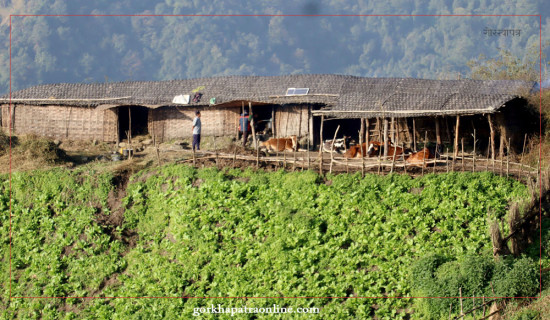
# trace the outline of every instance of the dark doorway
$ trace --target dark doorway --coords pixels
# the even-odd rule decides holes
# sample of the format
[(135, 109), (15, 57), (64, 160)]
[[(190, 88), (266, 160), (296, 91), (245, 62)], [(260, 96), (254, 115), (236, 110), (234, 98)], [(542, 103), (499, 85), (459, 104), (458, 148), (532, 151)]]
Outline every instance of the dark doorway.
[(130, 114), (131, 116), (131, 136), (133, 137), (139, 135), (147, 134), (148, 132), (147, 123), (148, 125), (148, 108), (141, 106), (122, 106), (118, 108), (118, 124), (120, 141), (128, 138), (127, 133), (129, 129), (130, 123)]
[(358, 145), (359, 141), (359, 133), (361, 125), (361, 119), (325, 119), (323, 127), (323, 135), (322, 140), (332, 140), (337, 129), (340, 125), (336, 138), (342, 138), (345, 136), (351, 137)]
[(256, 133), (261, 134), (268, 135), (272, 135), (272, 123), (273, 105), (261, 105), (253, 107), (253, 114), (255, 125), (255, 129)]

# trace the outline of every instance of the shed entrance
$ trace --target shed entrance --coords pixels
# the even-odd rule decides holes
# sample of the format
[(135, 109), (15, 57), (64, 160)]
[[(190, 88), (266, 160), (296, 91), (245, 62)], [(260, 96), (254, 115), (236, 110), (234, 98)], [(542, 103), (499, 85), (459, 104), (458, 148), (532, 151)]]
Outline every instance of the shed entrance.
[(123, 140), (128, 138), (127, 132), (129, 131), (131, 121), (131, 136), (133, 137), (139, 135), (147, 134), (148, 132), (147, 123), (148, 125), (148, 108), (141, 106), (122, 106), (118, 108), (118, 131), (119, 139)]

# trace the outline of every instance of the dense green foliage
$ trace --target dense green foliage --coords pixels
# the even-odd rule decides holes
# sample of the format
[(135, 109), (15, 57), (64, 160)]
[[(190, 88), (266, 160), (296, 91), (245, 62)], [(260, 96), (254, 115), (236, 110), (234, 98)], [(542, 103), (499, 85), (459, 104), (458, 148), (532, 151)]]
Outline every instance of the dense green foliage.
[[(534, 63), (539, 71), (538, 61), (524, 61), (527, 51), (539, 44), (539, 17), (447, 17), (290, 17), (274, 16), (252, 17), (147, 17), (30, 17), (12, 16), (12, 90), (20, 89), (40, 83), (136, 80), (157, 80), (233, 74), (274, 75), (296, 73), (333, 73), (380, 77), (454, 78), (470, 73), (466, 63), (482, 54), (490, 58), (497, 56), (499, 48), (508, 50), (526, 63)], [(9, 90), (9, 54), (8, 47), (10, 15), (47, 14), (55, 15), (82, 14), (199, 15), (226, 14), (264, 15), (283, 14), (353, 14), (362, 15), (385, 14), (488, 15), (548, 15), (548, 7), (544, 0), (531, 0), (512, 2), (457, 0), (406, 1), (402, 0), (349, 2), (332, 0), (295, 2), (290, 6), (284, 0), (244, 2), (233, 0), (196, 1), (188, 0), (53, 1), (35, 0), (2, 0), (0, 4), (0, 33), (5, 40), (0, 45), (0, 94)], [(521, 36), (487, 36), (482, 33), (486, 27), (492, 29), (521, 29)], [(550, 24), (542, 19), (542, 37), (549, 33)]]
[[(234, 170), (196, 169), (178, 164), (137, 173), (129, 183), (123, 205), (126, 209), (124, 224), (113, 230), (97, 221), (100, 215), (111, 214), (107, 199), (112, 187), (110, 174), (95, 175), (91, 172), (54, 170), (13, 175), (13, 201), (12, 294), (16, 296), (193, 297), (353, 297), (412, 296), (415, 288), (411, 282), (410, 265), (418, 259), (433, 253), (449, 257), (477, 254), (483, 256), (490, 251), (487, 222), (487, 211), (495, 218), (502, 218), (509, 200), (526, 196), (526, 188), (517, 182), (486, 173), (456, 173), (426, 176), (415, 179), (403, 175), (379, 176), (342, 175), (328, 176), (325, 180), (313, 172), (273, 173)], [(54, 318), (58, 316), (69, 318), (189, 318), (194, 308), (220, 304), (226, 307), (264, 307), (272, 305), (321, 308), (320, 317), (335, 319), (362, 319), (374, 316), (391, 319), (403, 317), (413, 308), (411, 299), (331, 299), (327, 298), (277, 299), (212, 298), (206, 299), (18, 299), (8, 300), (8, 265), (3, 263), (3, 318)], [(8, 239), (8, 180), (4, 177), (0, 202), (2, 214), (2, 239)], [(509, 273), (520, 272), (513, 263), (499, 273), (505, 280)], [(4, 240), (1, 254), (5, 262), (9, 260), (8, 241)], [(140, 239), (135, 244), (124, 238), (133, 229)], [(504, 280), (498, 290), (511, 290)]]
[[(490, 256), (467, 255), (458, 260), (448, 258), (438, 255), (429, 255), (417, 261), (412, 268), (412, 285), (416, 296), (427, 297), (449, 297), (453, 296), (474, 297), (531, 297), (536, 296), (539, 287), (538, 266), (532, 259), (526, 257), (515, 260), (510, 258), (501, 259), (497, 262)], [(454, 299), (418, 299), (417, 304), (419, 306), (416, 310), (423, 319), (439, 319), (447, 317), (452, 304), (454, 304), (454, 312), (459, 311), (459, 306)], [(463, 310), (468, 310), (482, 303), (478, 300), (463, 299)]]

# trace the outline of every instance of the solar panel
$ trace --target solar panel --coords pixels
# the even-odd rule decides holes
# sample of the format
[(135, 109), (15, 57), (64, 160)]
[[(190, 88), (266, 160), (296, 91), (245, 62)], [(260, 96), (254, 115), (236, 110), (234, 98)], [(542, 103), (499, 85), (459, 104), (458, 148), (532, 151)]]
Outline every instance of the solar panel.
[(303, 95), (307, 95), (309, 91), (309, 88), (288, 88), (286, 94), (286, 96)]

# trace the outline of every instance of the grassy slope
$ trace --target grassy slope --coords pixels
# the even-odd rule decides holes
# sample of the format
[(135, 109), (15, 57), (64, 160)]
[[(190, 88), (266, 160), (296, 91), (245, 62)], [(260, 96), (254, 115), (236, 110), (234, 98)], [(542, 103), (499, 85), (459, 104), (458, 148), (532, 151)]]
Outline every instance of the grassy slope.
[[(329, 176), (327, 184), (314, 173), (258, 173), (233, 170), (225, 174), (212, 169), (195, 170), (189, 167), (175, 165), (142, 172), (134, 177), (127, 190), (125, 224), (116, 226), (102, 223), (111, 212), (108, 194), (113, 195), (112, 175), (84, 171), (49, 170), (13, 175), (13, 269), (12, 296), (271, 296), (406, 296), (412, 294), (408, 279), (408, 267), (415, 258), (431, 252), (455, 255), (467, 252), (486, 252), (490, 246), (486, 222), (487, 209), (499, 217), (505, 213), (507, 200), (524, 196), (526, 189), (517, 183), (488, 174), (467, 174), (430, 175), (417, 179), (397, 175), (388, 177), (349, 175)], [(187, 317), (194, 308), (219, 303), (225, 306), (322, 306), (321, 316), (334, 318), (364, 318), (374, 315), (391, 318), (404, 315), (411, 302), (407, 299), (100, 299), (60, 299), (8, 300), (8, 264), (2, 263), (2, 316), (23, 318), (142, 317), (146, 318)], [(7, 236), (9, 231), (7, 182), (4, 177), (0, 204), (2, 213), (2, 260), (9, 261)], [(140, 234), (137, 243), (129, 240), (132, 230)]]

